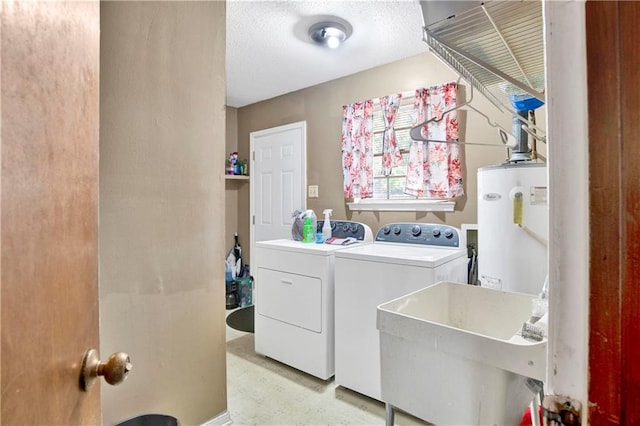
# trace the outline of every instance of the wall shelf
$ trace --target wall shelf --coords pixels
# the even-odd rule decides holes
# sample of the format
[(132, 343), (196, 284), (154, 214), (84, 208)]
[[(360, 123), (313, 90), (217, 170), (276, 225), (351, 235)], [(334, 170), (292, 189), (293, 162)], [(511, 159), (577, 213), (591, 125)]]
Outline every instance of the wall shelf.
[[(544, 102), (544, 40), (542, 2), (536, 1), (491, 1), (481, 3), (476, 7), (424, 27), (424, 40), (435, 55), (446, 63), (484, 95), (500, 110), (515, 111), (508, 95), (526, 95), (534, 97)], [(425, 23), (431, 18), (425, 15)], [(427, 11), (423, 6), (423, 14)]]
[(245, 181), (249, 181), (249, 176), (247, 175), (225, 175), (225, 180), (234, 180)]

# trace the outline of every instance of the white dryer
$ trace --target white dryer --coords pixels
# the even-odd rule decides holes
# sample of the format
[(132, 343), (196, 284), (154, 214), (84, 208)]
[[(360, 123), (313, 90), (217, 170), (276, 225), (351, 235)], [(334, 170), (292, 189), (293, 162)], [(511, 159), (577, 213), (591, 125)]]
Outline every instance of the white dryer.
[(459, 229), (441, 224), (409, 223), (397, 223), (384, 226), (378, 232), (373, 244), (340, 251), (335, 253), (335, 383), (381, 401), (380, 344), (376, 323), (377, 315), (377, 306), (440, 281), (467, 282), (467, 252), (465, 238)]
[[(374, 239), (371, 230), (367, 225), (348, 221), (332, 221), (332, 236), (338, 238), (354, 237), (359, 241), (351, 245), (338, 245), (307, 243), (285, 239), (257, 242), (252, 261), (255, 280), (255, 351), (322, 379), (328, 379), (334, 375), (334, 254), (345, 249), (371, 243)], [(318, 230), (322, 229), (323, 221), (318, 221)]]

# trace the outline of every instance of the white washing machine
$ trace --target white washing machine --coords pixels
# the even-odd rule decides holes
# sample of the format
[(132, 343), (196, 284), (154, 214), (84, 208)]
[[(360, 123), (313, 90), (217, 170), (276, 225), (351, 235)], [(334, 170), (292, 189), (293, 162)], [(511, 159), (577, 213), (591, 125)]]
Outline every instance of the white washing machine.
[[(349, 247), (361, 246), (373, 242), (372, 230), (366, 225), (348, 221), (332, 221), (332, 236), (338, 238), (354, 237), (359, 241), (351, 245), (338, 245), (306, 243), (286, 239), (257, 242), (253, 257), (255, 284), (255, 351), (322, 379), (328, 379), (334, 375), (334, 254)], [(318, 221), (318, 230), (322, 229), (323, 221)]]
[(373, 244), (340, 251), (335, 253), (335, 380), (337, 384), (381, 401), (380, 344), (376, 322), (377, 316), (377, 306), (440, 281), (467, 282), (467, 254), (465, 238), (459, 229), (447, 225), (418, 223), (397, 223), (384, 226), (378, 232)]

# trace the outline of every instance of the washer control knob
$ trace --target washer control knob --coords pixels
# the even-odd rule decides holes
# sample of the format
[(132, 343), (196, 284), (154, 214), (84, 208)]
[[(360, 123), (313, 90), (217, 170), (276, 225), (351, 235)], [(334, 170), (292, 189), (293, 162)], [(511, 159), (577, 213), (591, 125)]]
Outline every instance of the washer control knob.
[(411, 230), (412, 235), (415, 237), (419, 236), (421, 233), (421, 227), (418, 225), (414, 225)]
[(393, 233), (396, 235), (400, 235), (401, 231), (401, 227), (397, 225), (393, 227)]
[(332, 231), (336, 229), (337, 228), (337, 224), (335, 222), (331, 222), (331, 227)]
[(346, 233), (347, 231), (348, 233), (349, 228), (349, 224), (345, 223), (342, 227), (342, 231)]
[(438, 237), (442, 234), (441, 233), (440, 229), (436, 228), (434, 228), (432, 232), (433, 236), (437, 238)]
[(382, 228), (382, 232), (384, 235), (388, 235), (391, 231), (390, 227), (389, 226), (385, 226)]
[(357, 233), (358, 229), (358, 225), (356, 224), (351, 224), (350, 229), (351, 233)]
[(446, 229), (444, 234), (447, 239), (449, 239), (453, 238), (453, 234), (454, 235), (452, 230), (448, 229)]

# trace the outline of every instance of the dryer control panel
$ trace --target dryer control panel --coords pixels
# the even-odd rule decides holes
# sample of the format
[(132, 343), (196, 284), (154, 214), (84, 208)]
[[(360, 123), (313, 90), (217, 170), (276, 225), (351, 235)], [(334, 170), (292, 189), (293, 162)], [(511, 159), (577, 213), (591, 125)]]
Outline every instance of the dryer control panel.
[(442, 224), (416, 223), (392, 223), (384, 226), (378, 231), (375, 240), (377, 242), (385, 242), (426, 245), (431, 246), (459, 248), (463, 246), (462, 244), (461, 231), (457, 228)]
[[(371, 242), (371, 229), (366, 225), (358, 222), (350, 221), (331, 220), (332, 237), (337, 238), (342, 238), (353, 237), (360, 241)], [(317, 232), (322, 232), (322, 228), (325, 220), (317, 220)]]

